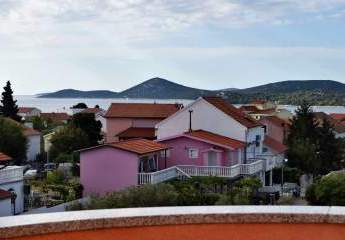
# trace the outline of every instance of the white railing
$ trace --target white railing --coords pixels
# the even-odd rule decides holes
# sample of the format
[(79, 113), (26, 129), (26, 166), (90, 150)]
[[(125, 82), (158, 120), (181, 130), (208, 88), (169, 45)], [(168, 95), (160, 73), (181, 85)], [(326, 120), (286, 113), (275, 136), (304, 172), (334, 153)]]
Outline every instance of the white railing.
[(190, 177), (189, 175), (182, 170), (177, 166), (176, 166), (154, 172), (150, 173), (139, 173), (138, 179), (139, 185), (150, 183), (153, 184), (162, 182), (182, 176)]
[(149, 183), (153, 184), (163, 182), (181, 176), (191, 177), (192, 176), (210, 176), (221, 177), (234, 178), (243, 175), (252, 175), (259, 172), (264, 170), (264, 161), (260, 160), (249, 164), (238, 164), (230, 167), (214, 166), (206, 166), (184, 165), (179, 165), (155, 172), (149, 173), (139, 173), (139, 184), (145, 184)]
[(268, 171), (272, 169), (277, 167), (281, 167), (283, 160), (284, 157), (280, 155), (266, 154), (261, 154), (256, 156), (261, 159), (265, 162), (265, 171)]
[(5, 168), (0, 170), (0, 184), (17, 181), (19, 181), (23, 180), (23, 167), (17, 166), (9, 166)]

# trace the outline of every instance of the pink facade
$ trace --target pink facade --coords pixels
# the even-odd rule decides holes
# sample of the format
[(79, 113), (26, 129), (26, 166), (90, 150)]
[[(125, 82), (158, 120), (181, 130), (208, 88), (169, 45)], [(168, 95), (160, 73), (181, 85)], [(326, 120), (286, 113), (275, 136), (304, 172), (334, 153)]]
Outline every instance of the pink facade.
[(139, 158), (136, 154), (109, 147), (102, 147), (81, 152), (80, 157), (80, 181), (84, 188), (84, 196), (91, 194), (91, 193), (102, 194), (109, 192), (117, 191), (130, 186), (137, 185), (138, 181), (138, 172)]
[(281, 143), (283, 143), (284, 139), (285, 131), (283, 126), (278, 126), (278, 125), (271, 122), (270, 120), (263, 118), (260, 122), (266, 126), (266, 135), (267, 135), (272, 138)]
[[(178, 165), (186, 165), (209, 166), (230, 166), (239, 163), (241, 154), (239, 150), (231, 150), (217, 146), (212, 144), (182, 136), (173, 139), (160, 141), (163, 143), (168, 145), (170, 149), (166, 160), (162, 155), (159, 161), (159, 169), (162, 169)], [(189, 155), (190, 148), (197, 151), (197, 157), (192, 159)]]
[(111, 142), (118, 141), (118, 137), (116, 137), (116, 135), (122, 132), (131, 127), (144, 128), (154, 128), (157, 123), (161, 121), (160, 119), (151, 119), (131, 118), (106, 118), (106, 125), (107, 129), (106, 134), (106, 142)]

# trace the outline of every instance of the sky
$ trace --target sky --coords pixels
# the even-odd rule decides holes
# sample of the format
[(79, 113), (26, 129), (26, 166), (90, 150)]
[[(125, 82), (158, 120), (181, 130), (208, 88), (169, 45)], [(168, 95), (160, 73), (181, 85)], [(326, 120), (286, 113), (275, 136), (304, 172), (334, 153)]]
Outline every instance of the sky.
[(206, 89), (243, 88), (279, 81), (288, 80), (331, 79), (345, 83), (345, 0), (141, 0), (0, 0), (0, 85), (4, 85), (6, 80), (11, 80), (15, 94), (33, 94), (53, 91), (66, 88), (86, 90), (104, 89), (116, 91), (121, 91), (152, 77), (161, 77), (188, 86)]

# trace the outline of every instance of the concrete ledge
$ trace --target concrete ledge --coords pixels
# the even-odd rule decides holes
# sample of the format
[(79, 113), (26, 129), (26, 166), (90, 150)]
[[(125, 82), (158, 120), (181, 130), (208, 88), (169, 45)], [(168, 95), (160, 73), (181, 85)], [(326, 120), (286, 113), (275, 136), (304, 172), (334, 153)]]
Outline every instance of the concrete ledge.
[(115, 228), (147, 226), (182, 225), (191, 224), (242, 224), (251, 223), (268, 224), (273, 223), (288, 224), (292, 223), (297, 224), (345, 224), (345, 207), (329, 207), (287, 206), (202, 206), (200, 207), (168, 207), (146, 208), (113, 209), (80, 211), (14, 216), (0, 218), (0, 238), (5, 238), (36, 235), (43, 235), (53, 233)]

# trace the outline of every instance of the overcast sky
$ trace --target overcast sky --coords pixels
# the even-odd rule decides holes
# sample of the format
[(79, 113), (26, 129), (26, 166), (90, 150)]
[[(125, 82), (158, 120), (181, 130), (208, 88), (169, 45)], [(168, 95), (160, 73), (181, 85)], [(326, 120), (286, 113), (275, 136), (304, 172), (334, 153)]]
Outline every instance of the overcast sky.
[(210, 89), (217, 89), (233, 87), (243, 88), (266, 83), (291, 79), (330, 79), (345, 82), (345, 0), (97, 0), (0, 0), (0, 85), (4, 85), (6, 80), (12, 80), (16, 94), (31, 94), (56, 90), (64, 88), (73, 88), (85, 90), (98, 89), (123, 90), (147, 79), (158, 76), (189, 86)]

